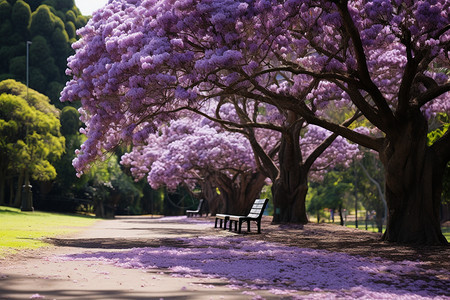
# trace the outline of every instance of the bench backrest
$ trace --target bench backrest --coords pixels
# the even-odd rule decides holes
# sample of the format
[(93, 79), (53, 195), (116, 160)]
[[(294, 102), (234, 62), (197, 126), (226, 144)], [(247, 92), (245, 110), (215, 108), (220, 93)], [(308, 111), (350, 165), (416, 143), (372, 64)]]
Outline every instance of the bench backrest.
[(268, 202), (268, 199), (256, 199), (251, 209), (249, 214), (246, 216), (249, 218), (254, 218), (259, 219), (261, 218), (266, 206)]
[(200, 199), (199, 202), (197, 210), (200, 212), (200, 210), (201, 210), (203, 205), (204, 199)]

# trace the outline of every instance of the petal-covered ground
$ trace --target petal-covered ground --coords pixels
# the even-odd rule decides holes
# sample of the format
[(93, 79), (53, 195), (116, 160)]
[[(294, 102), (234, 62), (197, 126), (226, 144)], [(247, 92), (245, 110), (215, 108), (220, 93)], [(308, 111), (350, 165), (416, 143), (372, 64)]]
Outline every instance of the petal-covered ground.
[(103, 261), (125, 268), (152, 269), (170, 269), (172, 276), (222, 278), (230, 281), (230, 287), (241, 289), (268, 290), (273, 294), (298, 299), (450, 299), (450, 273), (446, 269), (439, 270), (427, 268), (421, 261), (393, 261), (383, 258), (366, 257), (317, 249), (301, 248), (265, 241), (250, 239), (245, 236), (206, 236), (197, 238), (178, 238), (175, 246), (146, 247), (115, 251), (101, 251), (61, 256), (57, 257), (58, 260), (82, 260)]

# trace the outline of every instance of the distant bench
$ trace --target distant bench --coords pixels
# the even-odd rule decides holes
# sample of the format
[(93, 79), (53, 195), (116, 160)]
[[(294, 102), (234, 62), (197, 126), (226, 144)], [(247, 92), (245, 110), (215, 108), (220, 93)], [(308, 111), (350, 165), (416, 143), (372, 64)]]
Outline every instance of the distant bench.
[(202, 216), (202, 212), (204, 201), (204, 199), (200, 199), (199, 202), (198, 206), (196, 210), (186, 210), (186, 213), (187, 217), (193, 216), (197, 215)]
[(256, 199), (254, 202), (249, 214), (247, 216), (243, 216), (224, 214), (216, 214), (215, 224), (215, 228), (217, 228), (218, 221), (220, 221), (220, 228), (222, 228), (222, 222), (223, 224), (223, 229), (227, 229), (227, 224), (229, 220), (229, 229), (231, 232), (233, 223), (234, 222), (235, 231), (238, 231), (238, 233), (241, 233), (242, 223), (247, 221), (247, 231), (250, 232), (250, 221), (254, 221), (257, 223), (258, 233), (261, 233), (261, 219), (265, 208), (268, 202), (268, 199)]

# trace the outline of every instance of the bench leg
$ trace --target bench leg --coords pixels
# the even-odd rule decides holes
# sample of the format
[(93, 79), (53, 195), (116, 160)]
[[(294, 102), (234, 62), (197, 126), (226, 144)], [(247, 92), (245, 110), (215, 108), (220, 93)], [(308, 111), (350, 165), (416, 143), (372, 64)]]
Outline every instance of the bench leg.
[(229, 220), (225, 218), (224, 220), (224, 224), (223, 229), (226, 230), (227, 228), (227, 224)]
[(247, 220), (247, 231), (250, 232), (250, 220)]
[(258, 233), (259, 235), (261, 232), (261, 221), (257, 221)]
[(213, 227), (217, 228), (217, 224), (218, 218), (215, 218), (215, 226)]
[(239, 226), (238, 233), (241, 233), (242, 222), (243, 221), (239, 220)]

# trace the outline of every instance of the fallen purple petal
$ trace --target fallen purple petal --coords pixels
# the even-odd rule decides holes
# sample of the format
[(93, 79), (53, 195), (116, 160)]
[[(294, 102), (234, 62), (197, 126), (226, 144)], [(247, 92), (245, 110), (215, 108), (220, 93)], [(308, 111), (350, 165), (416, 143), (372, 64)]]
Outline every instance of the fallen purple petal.
[(149, 248), (134, 248), (126, 251), (85, 253), (62, 256), (60, 260), (87, 260), (108, 262), (123, 268), (158, 269), (169, 269), (174, 276), (192, 276), (204, 278), (225, 278), (230, 281), (229, 289), (268, 290), (271, 294), (291, 296), (297, 299), (346, 299), (350, 298), (373, 299), (450, 299), (449, 282), (449, 273), (445, 270), (428, 270), (419, 262), (407, 261), (395, 262), (380, 258), (367, 258), (328, 251), (285, 246), (280, 244), (250, 240), (239, 237), (218, 237), (185, 238), (178, 239), (188, 246), (184, 248), (169, 247)]

